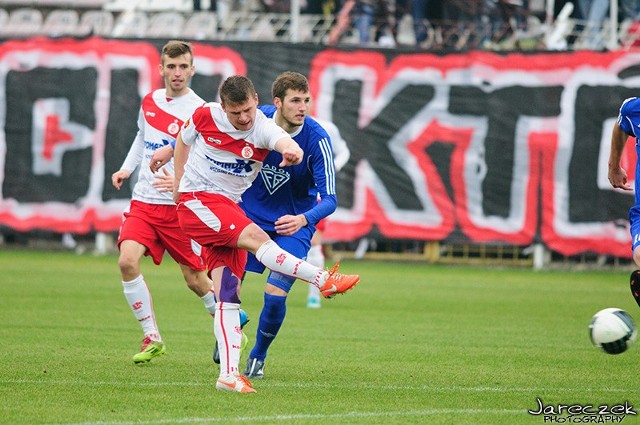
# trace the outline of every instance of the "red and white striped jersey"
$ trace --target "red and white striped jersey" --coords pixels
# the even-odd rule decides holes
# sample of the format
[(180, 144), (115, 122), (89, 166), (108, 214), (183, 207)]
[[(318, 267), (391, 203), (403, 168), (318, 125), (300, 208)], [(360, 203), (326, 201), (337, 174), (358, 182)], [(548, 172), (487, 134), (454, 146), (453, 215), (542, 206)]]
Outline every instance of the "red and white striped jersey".
[(212, 102), (197, 108), (192, 117), (186, 121), (182, 129), (182, 138), (185, 144), (192, 145), (179, 188), (179, 192), (195, 192), (202, 191), (224, 195), (238, 203), (242, 195), (255, 179), (262, 166), (262, 162), (270, 150), (274, 150), (277, 140), (291, 137), (272, 120), (269, 119), (258, 109), (252, 129), (246, 131), (236, 130), (229, 121), (220, 104)]
[[(173, 204), (172, 192), (161, 192), (151, 185), (155, 179), (149, 167), (151, 158), (155, 150), (174, 142), (184, 122), (193, 112), (197, 107), (202, 105), (206, 102), (191, 90), (185, 95), (173, 98), (167, 98), (165, 88), (154, 91), (145, 96), (142, 102), (138, 118), (138, 131), (127, 156), (121, 168), (132, 172), (139, 167), (138, 179), (133, 190), (132, 199), (151, 204)], [(172, 174), (174, 174), (173, 159), (163, 167)]]

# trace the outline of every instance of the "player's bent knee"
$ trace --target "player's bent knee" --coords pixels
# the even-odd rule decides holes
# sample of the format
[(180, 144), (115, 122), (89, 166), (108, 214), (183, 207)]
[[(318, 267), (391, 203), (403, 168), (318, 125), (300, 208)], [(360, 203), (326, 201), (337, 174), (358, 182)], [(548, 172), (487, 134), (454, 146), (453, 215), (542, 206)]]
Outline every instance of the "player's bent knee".
[(275, 272), (271, 271), (267, 279), (267, 285), (265, 291), (267, 294), (281, 296), (287, 296), (296, 280), (295, 278)]
[(118, 265), (120, 270), (123, 275), (127, 275), (136, 274), (138, 271), (138, 261), (134, 257), (126, 255), (121, 255), (118, 261)]
[(258, 249), (266, 242), (271, 240), (266, 232), (259, 227), (255, 223), (251, 223), (242, 231), (238, 240), (238, 248), (245, 249), (255, 254)]

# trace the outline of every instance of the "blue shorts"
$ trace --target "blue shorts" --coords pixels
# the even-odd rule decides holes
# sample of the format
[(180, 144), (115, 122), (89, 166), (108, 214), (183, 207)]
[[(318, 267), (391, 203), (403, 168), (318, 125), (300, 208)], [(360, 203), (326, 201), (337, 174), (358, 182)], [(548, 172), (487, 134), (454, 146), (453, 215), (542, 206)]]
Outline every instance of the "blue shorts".
[(632, 241), (632, 254), (640, 244), (640, 205), (634, 205), (629, 212), (630, 230)]
[[(267, 232), (271, 239), (277, 243), (282, 249), (299, 258), (306, 259), (309, 250), (311, 245), (311, 238), (314, 234), (309, 227), (305, 226), (299, 230), (293, 236), (283, 236), (273, 232)], [(267, 282), (279, 288), (288, 293), (296, 279), (293, 277), (270, 271)], [(252, 253), (249, 253), (245, 269), (245, 271), (262, 274), (266, 267), (256, 259)]]

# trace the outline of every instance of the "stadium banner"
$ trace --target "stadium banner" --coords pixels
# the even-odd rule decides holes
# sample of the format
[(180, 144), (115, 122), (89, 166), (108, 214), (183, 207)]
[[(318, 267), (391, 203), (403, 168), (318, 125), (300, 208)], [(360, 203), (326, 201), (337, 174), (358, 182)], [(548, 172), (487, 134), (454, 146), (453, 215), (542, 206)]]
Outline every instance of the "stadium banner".
[[(352, 241), (367, 236), (389, 239), (427, 240), (524, 245), (540, 243), (566, 256), (589, 252), (630, 258), (628, 212), (634, 193), (611, 189), (606, 177), (610, 137), (622, 100), (640, 93), (640, 52), (544, 52), (531, 54), (476, 52), (437, 55), (413, 50), (337, 49), (305, 44), (246, 42), (194, 42), (196, 72), (191, 87), (206, 100), (216, 100), (217, 85), (228, 75), (243, 74), (254, 80), (261, 103), (271, 103), (270, 84), (282, 70), (295, 70), (309, 75), (315, 116), (335, 122), (348, 144), (352, 156), (338, 176), (338, 210), (332, 216), (324, 236), (327, 241)], [(132, 192), (130, 185), (116, 192), (109, 176), (118, 170), (137, 131), (136, 121), (141, 99), (148, 92), (163, 85), (159, 72), (161, 40), (37, 39), (3, 41), (0, 58), (0, 225), (19, 231), (40, 230), (80, 233), (117, 231)], [(634, 145), (630, 140), (624, 161), (631, 179), (636, 162)]]

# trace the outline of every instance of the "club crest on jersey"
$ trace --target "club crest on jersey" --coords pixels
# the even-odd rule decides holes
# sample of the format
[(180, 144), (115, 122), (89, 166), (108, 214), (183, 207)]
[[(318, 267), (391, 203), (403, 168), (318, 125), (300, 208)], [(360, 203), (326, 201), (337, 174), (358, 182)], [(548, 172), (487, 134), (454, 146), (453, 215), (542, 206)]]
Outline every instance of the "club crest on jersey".
[(246, 159), (252, 157), (254, 153), (253, 149), (249, 146), (244, 146), (241, 152), (242, 157)]
[(174, 135), (178, 133), (180, 129), (180, 127), (177, 122), (177, 120), (175, 121), (169, 125), (167, 131), (168, 129), (169, 134)]
[(273, 194), (281, 187), (290, 180), (290, 174), (285, 170), (268, 164), (264, 164), (260, 172), (260, 175), (269, 194)]

